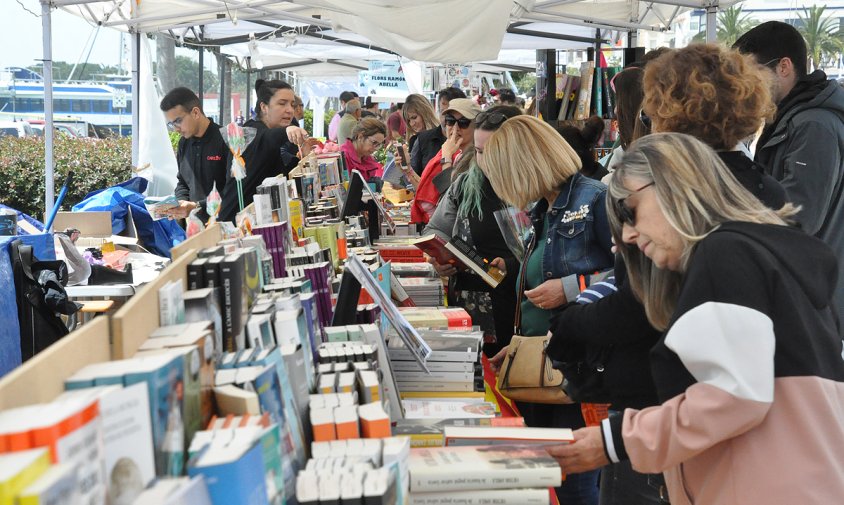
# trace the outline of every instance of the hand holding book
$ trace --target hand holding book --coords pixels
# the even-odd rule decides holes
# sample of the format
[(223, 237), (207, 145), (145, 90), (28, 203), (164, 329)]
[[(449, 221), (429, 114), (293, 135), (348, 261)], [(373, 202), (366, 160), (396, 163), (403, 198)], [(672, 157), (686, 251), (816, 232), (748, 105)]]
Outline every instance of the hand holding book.
[(471, 247), (457, 237), (452, 237), (448, 243), (436, 235), (427, 235), (415, 241), (414, 245), (430, 256), (440, 265), (450, 265), (459, 270), (470, 270), (478, 275), (493, 288), (497, 287), (507, 274), (482, 257)]

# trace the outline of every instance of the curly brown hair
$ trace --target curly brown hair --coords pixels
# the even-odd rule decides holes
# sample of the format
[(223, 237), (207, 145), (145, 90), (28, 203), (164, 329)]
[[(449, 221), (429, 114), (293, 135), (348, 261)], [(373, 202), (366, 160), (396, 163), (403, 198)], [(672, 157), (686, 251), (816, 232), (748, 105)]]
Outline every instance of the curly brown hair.
[(685, 48), (668, 52), (648, 64), (645, 70), (643, 110), (651, 118), (653, 131), (686, 133), (698, 138), (717, 150), (732, 150), (739, 142), (756, 132), (762, 123), (773, 115), (775, 108), (771, 95), (771, 79), (768, 73), (751, 57), (715, 44), (692, 44)]

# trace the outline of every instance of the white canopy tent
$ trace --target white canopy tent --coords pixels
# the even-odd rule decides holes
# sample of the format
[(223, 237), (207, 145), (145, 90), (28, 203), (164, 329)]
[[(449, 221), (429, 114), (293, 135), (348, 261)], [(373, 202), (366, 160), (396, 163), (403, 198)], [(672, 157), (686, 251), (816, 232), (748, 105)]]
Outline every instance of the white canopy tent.
[(637, 30), (668, 31), (677, 16), (690, 9), (705, 9), (707, 13), (707, 38), (714, 41), (717, 10), (739, 0), (486, 0), (481, 3), (462, 0), (355, 0), (224, 0), (41, 0), (43, 25), (46, 134), (46, 210), (50, 213), (54, 197), (53, 174), (52, 84), (50, 12), (55, 6), (99, 25), (133, 32), (133, 162), (138, 162), (139, 34), (163, 32), (191, 44), (221, 47), (221, 52), (234, 58), (253, 57), (249, 50), (249, 38), (252, 33), (264, 68), (294, 69), (303, 76), (340, 79), (367, 67), (368, 61), (401, 56), (413, 60), (440, 63), (478, 63), (480, 69), (528, 68), (529, 51), (540, 49), (568, 49), (592, 46), (607, 31), (628, 31), (634, 38)]

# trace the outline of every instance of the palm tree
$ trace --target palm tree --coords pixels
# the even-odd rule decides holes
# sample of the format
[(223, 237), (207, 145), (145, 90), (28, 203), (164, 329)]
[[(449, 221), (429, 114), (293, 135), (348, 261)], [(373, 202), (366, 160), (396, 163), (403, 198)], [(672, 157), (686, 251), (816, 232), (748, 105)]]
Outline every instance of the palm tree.
[(820, 68), (825, 57), (841, 52), (844, 45), (838, 29), (838, 21), (830, 17), (822, 17), (826, 6), (812, 6), (804, 9), (804, 15), (797, 14), (803, 25), (798, 28), (806, 41), (810, 65), (812, 69)]
[[(758, 21), (749, 18), (749, 14), (742, 14), (742, 10), (740, 5), (735, 5), (719, 12), (717, 22), (717, 40), (727, 46), (731, 46), (743, 34), (758, 24)], [(695, 42), (702, 42), (706, 40), (706, 32), (702, 31), (691, 39)]]

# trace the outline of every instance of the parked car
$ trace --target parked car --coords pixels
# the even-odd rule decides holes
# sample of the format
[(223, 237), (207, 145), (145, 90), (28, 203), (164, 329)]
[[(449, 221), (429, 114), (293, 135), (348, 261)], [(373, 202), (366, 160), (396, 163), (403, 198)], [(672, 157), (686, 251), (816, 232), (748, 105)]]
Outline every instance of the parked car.
[(0, 137), (6, 136), (23, 137), (34, 136), (35, 132), (29, 123), (25, 121), (0, 121)]

